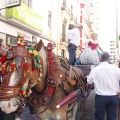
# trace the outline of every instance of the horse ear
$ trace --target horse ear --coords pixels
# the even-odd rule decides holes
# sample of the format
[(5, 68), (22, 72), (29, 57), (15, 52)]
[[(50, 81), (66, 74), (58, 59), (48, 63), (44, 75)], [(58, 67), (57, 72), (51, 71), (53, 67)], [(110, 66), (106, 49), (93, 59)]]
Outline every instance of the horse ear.
[(40, 41), (34, 46), (35, 50), (39, 52), (41, 49), (43, 45), (42, 39), (40, 39)]

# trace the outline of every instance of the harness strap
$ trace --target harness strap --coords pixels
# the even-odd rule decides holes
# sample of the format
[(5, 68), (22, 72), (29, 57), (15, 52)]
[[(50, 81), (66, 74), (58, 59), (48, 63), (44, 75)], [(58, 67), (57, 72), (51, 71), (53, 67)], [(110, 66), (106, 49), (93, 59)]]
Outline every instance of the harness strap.
[(72, 73), (72, 66), (70, 66), (69, 78), (68, 81), (70, 81)]
[(47, 85), (47, 89), (46, 90), (43, 94), (39, 95), (34, 93), (30, 93), (32, 94), (27, 98), (26, 98), (31, 105), (31, 106), (36, 107), (41, 106), (45, 104), (47, 104), (48, 107), (49, 103), (54, 95), (55, 90), (57, 85), (58, 85), (56, 78), (54, 76), (54, 63), (53, 61), (54, 57), (54, 53), (52, 51), (52, 45), (53, 44), (49, 43), (47, 48), (48, 58), (48, 76), (46, 81)]
[[(0, 101), (2, 100), (6, 101), (4, 100), (9, 100), (11, 98), (19, 95), (20, 89), (24, 84), (29, 77), (30, 77), (31, 73), (31, 71), (32, 67), (29, 67), (29, 70), (25, 70), (24, 67), (25, 60), (23, 59), (27, 58), (31, 59), (30, 54), (29, 54), (27, 49), (23, 47), (19, 46), (19, 47), (17, 46), (15, 46), (11, 48), (7, 51), (7, 57), (6, 55), (7, 60), (1, 65), (2, 73), (3, 71), (2, 76), (2, 82), (0, 88)], [(15, 65), (11, 63), (15, 60), (15, 58), (20, 56), (22, 59), (20, 63), (21, 77), (22, 75), (21, 79), (21, 83), (20, 81), (19, 86), (8, 86), (10, 81), (11, 76), (14, 70), (19, 71), (19, 68), (17, 68), (13, 70), (12, 71), (12, 67), (15, 68), (12, 66), (10, 65)], [(29, 60), (29, 64), (31, 65), (31, 60)]]
[(1, 84), (0, 89), (0, 101), (7, 100), (11, 99), (10, 98), (18, 95), (20, 90), (20, 86), (2, 86)]
[(53, 47), (51, 43), (48, 43), (47, 49), (48, 51), (48, 74), (47, 83), (49, 83), (49, 80), (51, 84), (52, 85), (48, 84), (48, 88), (46, 92), (48, 95), (52, 96), (56, 87), (53, 85), (54, 81), (55, 80), (51, 78), (55, 78), (53, 76), (53, 59), (54, 55), (52, 51)]
[[(21, 87), (23, 86), (26, 81), (31, 75), (32, 68), (31, 70), (32, 67), (29, 67), (29, 70), (24, 70), (23, 67), (22, 63), (24, 63), (23, 60), (24, 62), (24, 57), (22, 57), (22, 61), (20, 66), (22, 71), (21, 70), (22, 74), (22, 79), (19, 84)], [(32, 64), (31, 61), (29, 61), (30, 63), (29, 62), (30, 66)], [(29, 57), (28, 57), (29, 59), (31, 58)]]

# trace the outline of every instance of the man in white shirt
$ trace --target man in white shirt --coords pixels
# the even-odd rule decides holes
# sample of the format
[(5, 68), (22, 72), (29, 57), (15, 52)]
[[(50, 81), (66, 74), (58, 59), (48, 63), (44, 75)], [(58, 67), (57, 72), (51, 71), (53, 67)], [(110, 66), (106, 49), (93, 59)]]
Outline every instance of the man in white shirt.
[(100, 65), (99, 65), (92, 69), (87, 79), (88, 84), (93, 84), (94, 82), (94, 89), (96, 94), (95, 99), (95, 120), (104, 120), (104, 117), (106, 111), (107, 119), (108, 120), (116, 120), (117, 118), (117, 108), (118, 98), (117, 94), (119, 91), (119, 87), (120, 73), (120, 69), (118, 67), (108, 63), (109, 61), (109, 53), (105, 52), (103, 52), (100, 56), (100, 61), (101, 61)]
[(67, 34), (68, 44), (69, 59), (69, 63), (70, 65), (74, 65), (76, 61), (76, 51), (77, 47), (80, 45), (80, 31), (82, 31), (83, 27), (83, 26), (79, 24), (79, 25), (76, 26), (76, 28), (70, 29)]

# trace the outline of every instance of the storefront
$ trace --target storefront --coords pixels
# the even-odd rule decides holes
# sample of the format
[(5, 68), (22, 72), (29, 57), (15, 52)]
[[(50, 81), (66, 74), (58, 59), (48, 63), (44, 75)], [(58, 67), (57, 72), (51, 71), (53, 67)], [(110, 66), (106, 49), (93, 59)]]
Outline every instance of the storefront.
[(0, 38), (3, 38), (7, 42), (11, 44), (16, 44), (17, 42), (16, 38), (17, 38), (18, 35), (22, 34), (23, 37), (24, 35), (24, 40), (25, 40), (29, 43), (36, 43), (37, 41), (37, 36), (39, 36), (42, 32), (42, 17), (34, 12), (33, 10), (26, 6), (22, 3), (21, 2), (21, 6), (8, 8), (6, 10), (6, 14), (5, 16), (7, 17), (0, 16), (0, 26), (1, 24), (0, 31)]
[(43, 40), (45, 47), (50, 42), (54, 44), (54, 47), (56, 47), (56, 42), (49, 37), (44, 35), (43, 34), (43, 21), (41, 16), (36, 13), (31, 9), (26, 6), (22, 3), (21, 2), (21, 6), (15, 7), (10, 8), (6, 9), (6, 18), (2, 16), (0, 16), (0, 26), (1, 24), (0, 31), (0, 38), (2, 38), (7, 42), (10, 44), (16, 44), (17, 42), (17, 40), (16, 39), (19, 34), (23, 34), (21, 35), (24, 36), (24, 40), (25, 40), (30, 44), (34, 44), (38, 42), (41, 38)]
[(0, 26), (1, 24), (0, 31), (0, 38), (4, 39), (6, 43), (7, 42), (10, 44), (16, 44), (17, 42), (16, 37), (17, 39), (17, 35), (21, 34), (25, 37), (23, 38), (30, 43), (33, 42), (33, 36), (32, 38), (33, 34), (21, 29), (10, 24), (3, 21), (0, 21)]

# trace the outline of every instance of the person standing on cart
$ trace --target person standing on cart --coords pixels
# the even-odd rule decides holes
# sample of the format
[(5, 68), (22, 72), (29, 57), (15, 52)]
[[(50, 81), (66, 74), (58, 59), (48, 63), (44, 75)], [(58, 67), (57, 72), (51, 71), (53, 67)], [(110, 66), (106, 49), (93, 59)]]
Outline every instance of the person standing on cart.
[(69, 64), (71, 65), (75, 65), (76, 61), (76, 52), (77, 48), (80, 44), (80, 31), (82, 31), (83, 27), (83, 26), (79, 24), (80, 25), (78, 25), (74, 28), (69, 30), (67, 34), (68, 41), (68, 45), (69, 59)]

